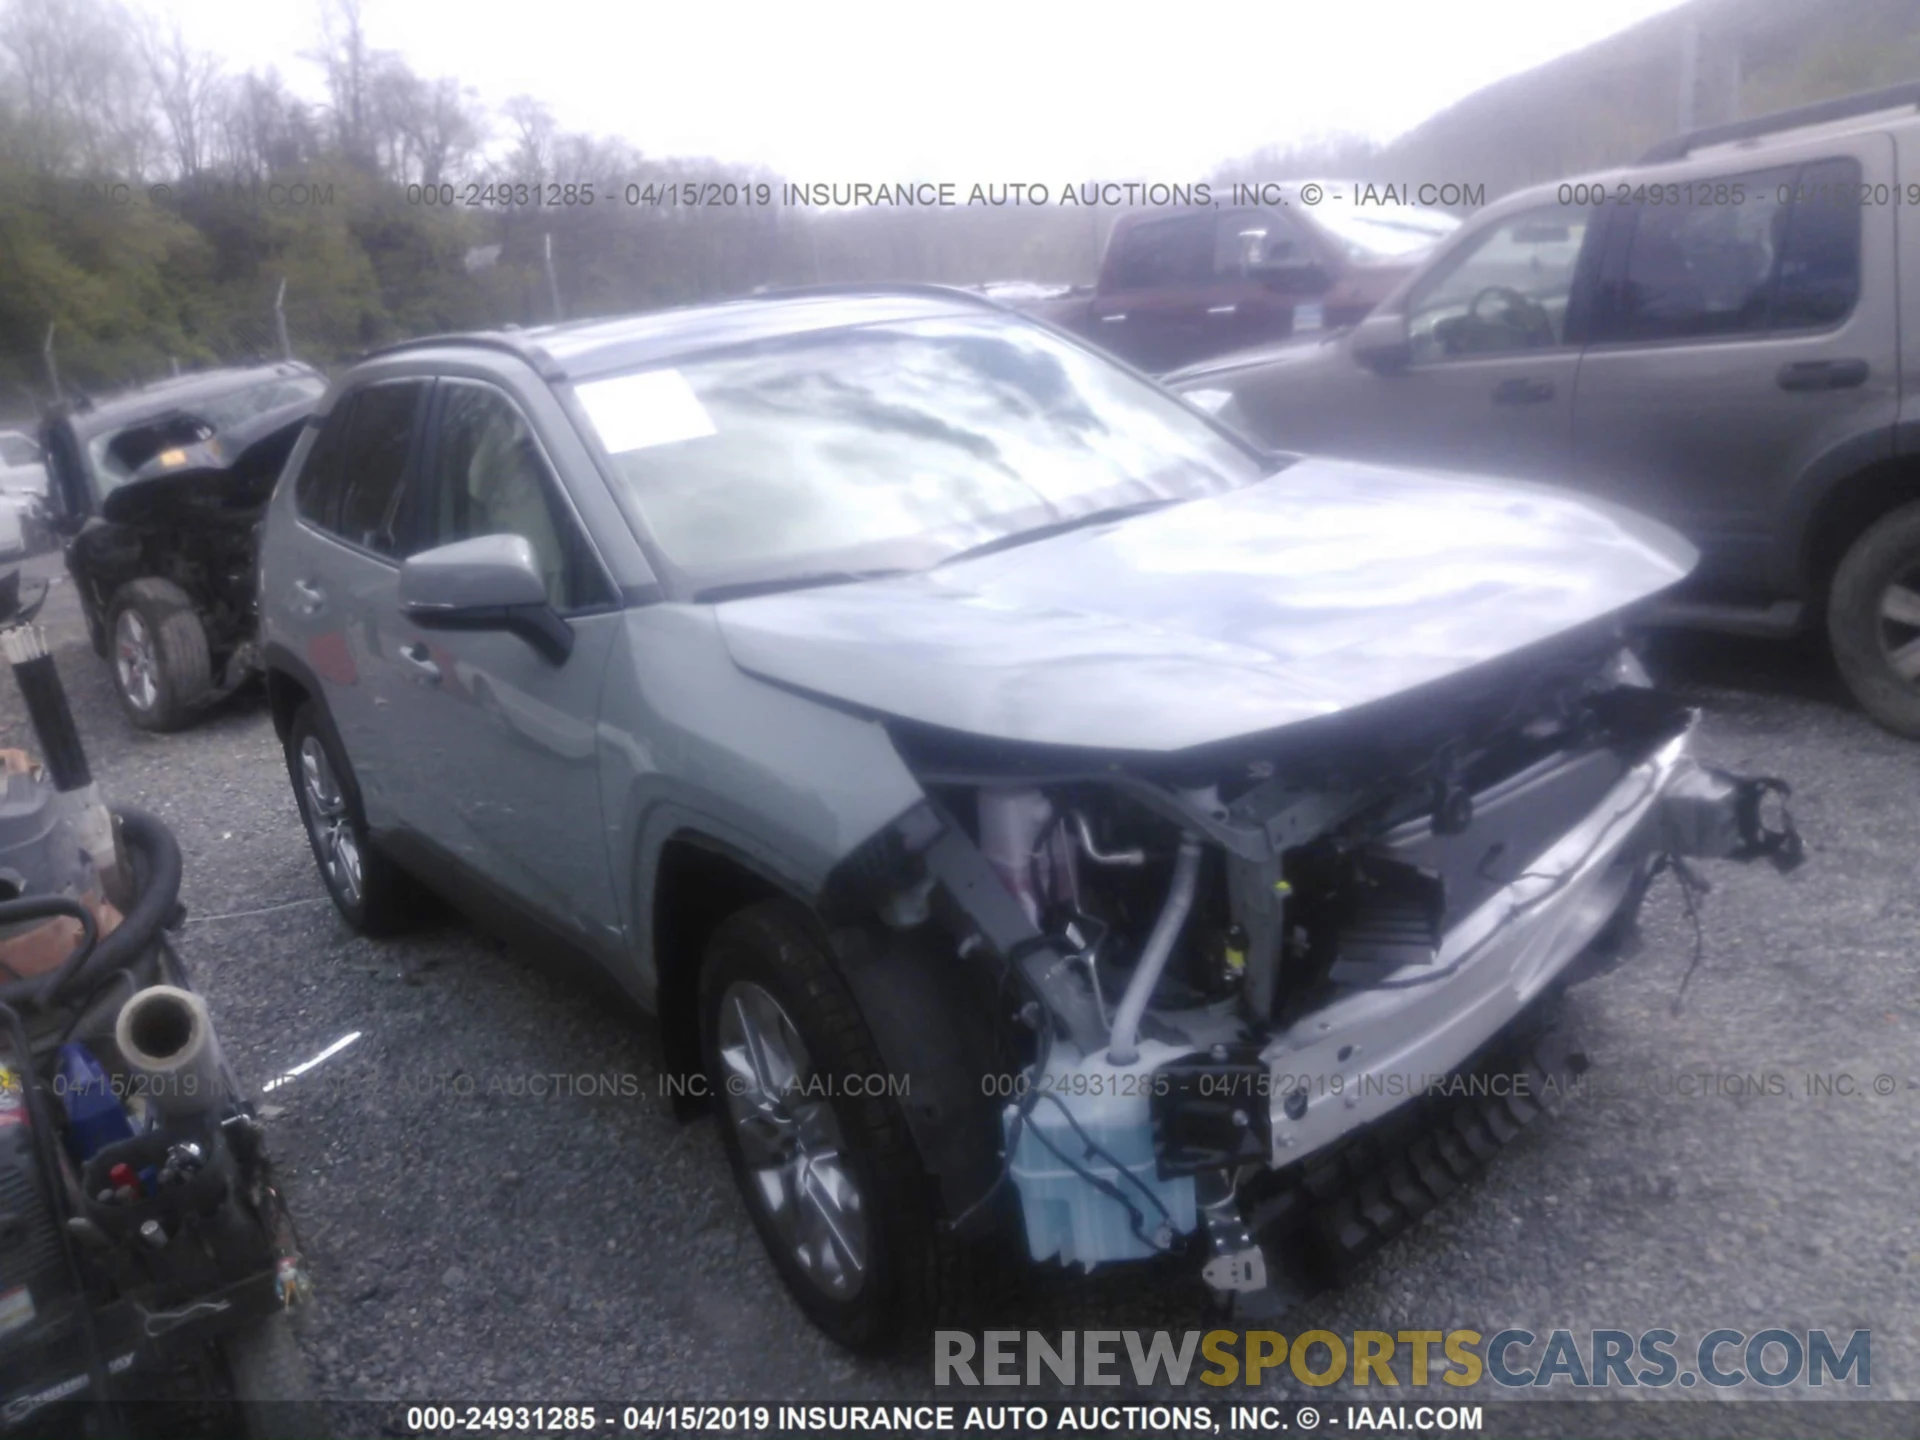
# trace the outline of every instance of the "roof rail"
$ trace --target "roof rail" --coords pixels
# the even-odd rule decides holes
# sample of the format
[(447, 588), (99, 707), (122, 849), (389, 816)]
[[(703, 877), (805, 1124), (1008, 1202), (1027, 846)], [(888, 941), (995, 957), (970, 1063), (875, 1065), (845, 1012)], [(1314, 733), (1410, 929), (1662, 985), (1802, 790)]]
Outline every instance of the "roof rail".
[(1815, 103), (1747, 120), (1693, 130), (1661, 141), (1640, 157), (1638, 164), (1653, 164), (1682, 159), (1697, 148), (1848, 119), (1860, 115), (1900, 108), (1920, 108), (1920, 82), (1910, 82), (1890, 87)]
[(759, 288), (745, 295), (729, 297), (734, 300), (752, 300), (800, 298), (811, 295), (860, 295), (915, 294), (954, 300), (964, 300), (985, 308), (1005, 310), (1005, 306), (978, 291), (957, 285), (931, 282), (817, 282), (799, 285)]
[(449, 332), (405, 339), (371, 350), (358, 357), (357, 363), (413, 350), (451, 346), (471, 346), (507, 353), (525, 361), (546, 379), (560, 378), (560, 369), (549, 353), (541, 347), (516, 338), (504, 332)]

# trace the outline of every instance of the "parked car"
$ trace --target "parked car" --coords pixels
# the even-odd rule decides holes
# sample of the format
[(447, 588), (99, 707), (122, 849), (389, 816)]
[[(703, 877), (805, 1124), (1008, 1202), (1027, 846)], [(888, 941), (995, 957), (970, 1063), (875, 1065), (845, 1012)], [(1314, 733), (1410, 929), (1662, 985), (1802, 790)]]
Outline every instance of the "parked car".
[(54, 472), (53, 522), (67, 537), (66, 560), (96, 653), (110, 661), (117, 694), (131, 723), (154, 732), (179, 728), (256, 672), (254, 534), (259, 516), (298, 433), (325, 387), (325, 379), (308, 366), (290, 362), (186, 375), (95, 403), (57, 408), (43, 425), (44, 448)]
[(0, 561), (43, 549), (47, 534), (46, 519), (47, 475), (37, 443), (28, 435), (16, 430), (0, 430), (0, 513), (0, 557)]
[(1702, 548), (1701, 567), (1665, 613), (1672, 620), (1782, 636), (1823, 623), (1842, 676), (1867, 712), (1892, 731), (1920, 739), (1920, 372), (1920, 250), (1900, 236), (1910, 212), (1895, 203), (1920, 161), (1920, 86), (1909, 86), (1682, 136), (1627, 169), (1525, 190), (1480, 213), (1359, 326), (1312, 343), (1226, 357), (1169, 378), (1265, 443), (1320, 453), (1444, 466), (1557, 482), (1613, 498), (1673, 524)]
[[(1423, 255), (1460, 224), (1446, 211), (1392, 201), (1360, 203), (1363, 187), (1352, 181), (1275, 185), (1276, 205), (1130, 212), (1118, 218), (1108, 239), (1097, 280), (1091, 287), (1046, 287), (1004, 282), (982, 288), (988, 294), (1092, 341), (1152, 374), (1233, 350), (1356, 320), (1393, 289)], [(1319, 197), (1310, 204), (1300, 199), (1302, 188)]]
[[(714, 1100), (743, 1199), (797, 1303), (836, 1340), (862, 1350), (892, 1345), (982, 1272), (969, 1257), (1000, 1235), (1033, 1259), (1090, 1266), (1181, 1251), (1218, 1293), (1250, 1308), (1270, 1302), (1279, 1270), (1363, 1252), (1538, 1110), (1527, 1098), (1451, 1119), (1388, 1076), (1449, 1073), (1497, 1050), (1541, 1080), (1571, 1060), (1525, 1029), (1572, 964), (1630, 918), (1659, 853), (1790, 855), (1787, 832), (1762, 826), (1763, 787), (1698, 770), (1687, 757), (1691, 712), (1651, 690), (1618, 636), (1622, 617), (1688, 573), (1694, 551), (1672, 531), (1616, 507), (1528, 485), (1267, 454), (1098, 351), (962, 291), (909, 288), (816, 291), (537, 330), (419, 340), (367, 359), (333, 383), (263, 520), (260, 618), (270, 706), (322, 880), (348, 923), (377, 935), (407, 922), (416, 877), (544, 953), (583, 952), (659, 1017), (666, 1071)], [(1350, 1146), (1390, 1117), (1418, 1125), (1384, 1163), (1423, 1167), (1352, 1223), (1336, 1218), (1385, 1181)]]

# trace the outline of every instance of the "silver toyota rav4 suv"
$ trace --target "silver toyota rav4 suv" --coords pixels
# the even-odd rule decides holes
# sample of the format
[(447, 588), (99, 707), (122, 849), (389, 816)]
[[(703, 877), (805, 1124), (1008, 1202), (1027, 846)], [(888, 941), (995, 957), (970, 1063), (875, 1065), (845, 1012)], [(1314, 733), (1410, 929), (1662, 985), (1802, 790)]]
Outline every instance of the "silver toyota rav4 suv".
[[(1534, 486), (1262, 453), (1167, 391), (1072, 339), (960, 291), (815, 291), (545, 330), (415, 341), (367, 360), (333, 384), (271, 500), (260, 551), (263, 660), (292, 783), (326, 887), (350, 924), (376, 934), (403, 924), (418, 880), (502, 928), (597, 960), (658, 1020), (666, 1067), (713, 1100), (745, 1203), (798, 1304), (844, 1345), (880, 1349), (958, 1303), (984, 1249), (1086, 1267), (1177, 1252), (1243, 1312), (1272, 1307), (1408, 1223), (1550, 1099), (1576, 1058), (1545, 1007), (1558, 985), (1609, 956), (1655, 869), (1679, 855), (1795, 857), (1771, 783), (1706, 771), (1687, 758), (1692, 714), (1652, 689), (1622, 642), (1621, 621), (1689, 571), (1694, 551), (1670, 530), (1616, 507)], [(1533, 1078), (1450, 1110), (1419, 1082), (1492, 1065)]]
[(1225, 357), (1171, 376), (1168, 382), (1265, 443), (1322, 454), (1511, 475), (1601, 495), (1672, 524), (1702, 550), (1700, 568), (1663, 608), (1663, 620), (1764, 635), (1824, 628), (1840, 672), (1862, 707), (1889, 730), (1920, 739), (1920, 240), (1920, 83), (1678, 136), (1622, 170), (1541, 185), (1503, 198), (1467, 223), (1359, 325), (1309, 343)]

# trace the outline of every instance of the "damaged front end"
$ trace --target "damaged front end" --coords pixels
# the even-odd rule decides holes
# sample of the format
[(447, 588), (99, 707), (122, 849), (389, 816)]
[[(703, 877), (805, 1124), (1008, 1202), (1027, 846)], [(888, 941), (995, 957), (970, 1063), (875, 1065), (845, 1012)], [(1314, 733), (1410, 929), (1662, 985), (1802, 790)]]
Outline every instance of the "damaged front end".
[[(929, 798), (842, 870), (832, 899), (844, 914), (863, 907), (897, 935), (943, 933), (990, 983), (992, 1013), (980, 1089), (997, 1112), (995, 1164), (970, 1197), (948, 1184), (948, 1210), (964, 1228), (1011, 1194), (1031, 1258), (1087, 1267), (1177, 1251), (1198, 1256), (1208, 1285), (1253, 1311), (1276, 1299), (1279, 1277), (1258, 1239), (1300, 1234), (1318, 1201), (1322, 1238), (1392, 1230), (1366, 1203), (1401, 1216), (1420, 1209), (1394, 1187), (1441, 1194), (1525, 1117), (1530, 1101), (1475, 1120), (1493, 1140), (1468, 1140), (1468, 1122), (1431, 1111), (1432, 1082), (1496, 1062), (1542, 1074), (1570, 1062), (1531, 1032), (1543, 998), (1631, 920), (1656, 866), (1696, 858), (1799, 860), (1780, 782), (1729, 777), (1689, 758), (1694, 712), (1649, 687), (1632, 656), (1609, 635), (1545, 664), (1536, 656), (1316, 725), (1174, 756), (1127, 757), (991, 743), (917, 726), (890, 727)], [(1408, 1134), (1378, 1176), (1355, 1172), (1354, 1155), (1420, 1115), (1447, 1135)]]

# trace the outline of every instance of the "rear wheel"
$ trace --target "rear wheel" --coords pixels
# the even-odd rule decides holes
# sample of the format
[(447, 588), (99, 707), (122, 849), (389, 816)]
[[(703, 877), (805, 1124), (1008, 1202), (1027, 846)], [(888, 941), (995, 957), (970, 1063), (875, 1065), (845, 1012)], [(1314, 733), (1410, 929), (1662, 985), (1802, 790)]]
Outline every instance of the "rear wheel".
[(891, 1350), (935, 1316), (952, 1293), (953, 1249), (936, 1229), (931, 1190), (896, 1100), (843, 1082), (883, 1074), (878, 1050), (845, 984), (799, 906), (772, 900), (747, 908), (720, 925), (710, 945), (701, 974), (702, 1040), (727, 1155), (754, 1223), (783, 1282), (804, 1311), (835, 1341), (862, 1354)]
[(290, 724), (284, 748), (289, 774), (321, 877), (339, 912), (356, 930), (374, 936), (397, 933), (410, 925), (418, 913), (418, 895), (408, 877), (371, 845), (357, 788), (330, 723), (310, 700), (299, 707)]
[(211, 664), (206, 634), (190, 598), (177, 586), (166, 580), (151, 578), (129, 582), (116, 593), (107, 617), (108, 655), (117, 694), (128, 717), (139, 728), (158, 732), (178, 729), (191, 719), (212, 691)]
[(1829, 637), (1837, 666), (1856, 699), (1876, 722), (1903, 737), (1920, 739), (1920, 504), (1911, 504), (1893, 512), (1871, 526), (1848, 550), (1833, 579), (1828, 608)]

